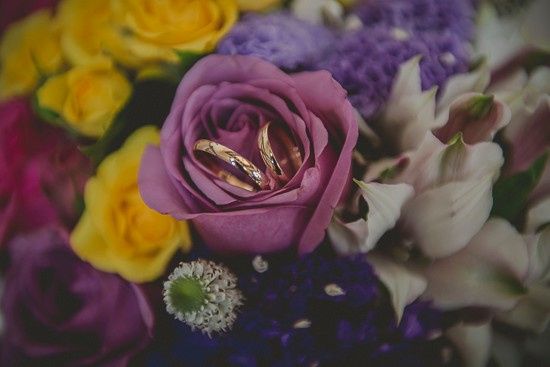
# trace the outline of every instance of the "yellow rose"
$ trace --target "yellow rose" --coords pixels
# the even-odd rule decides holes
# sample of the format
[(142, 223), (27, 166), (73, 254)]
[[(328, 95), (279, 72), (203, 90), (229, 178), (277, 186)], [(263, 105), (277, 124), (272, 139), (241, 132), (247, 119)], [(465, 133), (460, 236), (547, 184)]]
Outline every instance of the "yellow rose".
[(61, 46), (64, 53), (68, 60), (74, 65), (82, 65), (87, 64), (108, 58), (108, 56), (103, 52), (102, 37), (111, 15), (110, 0), (64, 0), (59, 5), (57, 15), (61, 30)]
[(190, 233), (187, 222), (179, 221), (148, 208), (141, 198), (138, 188), (138, 172), (141, 158), (147, 144), (158, 144), (160, 139), (158, 131), (154, 126), (146, 126), (134, 132), (120, 149), (106, 158), (100, 165), (96, 176), (89, 180), (85, 189), (85, 200), (86, 208), (80, 220), (71, 235), (71, 244), (76, 254), (99, 270), (117, 273), (127, 280), (134, 282), (152, 281), (162, 275), (168, 263), (178, 249), (189, 250), (191, 245)]
[(41, 76), (53, 73), (59, 70), (63, 64), (63, 58), (59, 43), (59, 34), (57, 24), (46, 10), (35, 13), (19, 22), (12, 25), (5, 33), (0, 44), (0, 100), (4, 100), (14, 96), (29, 94), (36, 86)]
[(163, 62), (174, 63), (178, 61), (176, 50), (201, 53), (213, 50), (218, 42), (230, 29), (236, 21), (238, 16), (238, 9), (235, 0), (166, 0), (162, 1), (138, 0), (111, 0), (113, 15), (111, 29), (105, 36), (105, 43), (106, 47), (116, 60), (127, 66), (135, 68), (141, 68)]
[(92, 64), (75, 67), (64, 73), (49, 78), (37, 91), (38, 104), (42, 108), (48, 109), (58, 114), (75, 130), (84, 135), (92, 137), (100, 137), (108, 128), (116, 115), (125, 104), (131, 93), (131, 85), (123, 74), (115, 69), (111, 62), (99, 62)]
[(281, 0), (237, 0), (238, 5), (241, 11), (261, 11), (276, 7), (280, 5)]

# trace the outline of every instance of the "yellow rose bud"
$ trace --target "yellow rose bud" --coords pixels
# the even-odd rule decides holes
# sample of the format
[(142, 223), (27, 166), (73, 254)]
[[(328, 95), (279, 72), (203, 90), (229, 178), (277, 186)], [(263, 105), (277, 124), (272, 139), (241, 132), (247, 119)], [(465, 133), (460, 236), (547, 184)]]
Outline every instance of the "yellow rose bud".
[(200, 53), (212, 51), (218, 42), (230, 29), (236, 21), (238, 16), (238, 8), (235, 0), (187, 0), (183, 1), (111, 0), (113, 18), (110, 31), (106, 33), (105, 42), (106, 47), (116, 60), (129, 67), (140, 68), (163, 62), (176, 63), (178, 59), (176, 51), (184, 51)]
[(59, 5), (57, 15), (61, 30), (61, 47), (67, 59), (74, 65), (83, 65), (107, 59), (108, 55), (103, 52), (102, 37), (111, 15), (110, 0), (64, 0)]
[(59, 43), (59, 33), (57, 23), (53, 20), (48, 11), (44, 10), (35, 13), (19, 22), (12, 25), (5, 33), (0, 44), (0, 101), (16, 96), (28, 94), (36, 87), (41, 75), (47, 75), (58, 71), (64, 63)]
[(178, 249), (189, 251), (191, 244), (190, 234), (187, 222), (178, 221), (167, 215), (163, 215), (147, 207), (141, 198), (138, 188), (138, 173), (141, 157), (147, 145), (159, 143), (160, 137), (157, 129), (151, 125), (136, 130), (126, 141), (123, 147), (106, 158), (99, 167), (96, 176), (89, 180), (85, 189), (85, 200), (86, 208), (80, 220), (71, 235), (71, 244), (76, 254), (99, 270), (117, 273), (127, 280), (134, 282), (152, 281), (163, 274), (168, 263)]
[(58, 114), (75, 130), (84, 135), (92, 137), (100, 137), (108, 128), (116, 115), (125, 104), (131, 93), (131, 85), (123, 74), (115, 69), (111, 62), (101, 62), (82, 66), (77, 66), (64, 73), (51, 77), (38, 89), (37, 94), (38, 103), (41, 108), (48, 109)]
[(245, 11), (261, 11), (273, 8), (280, 5), (281, 0), (237, 0), (238, 5), (240, 10)]

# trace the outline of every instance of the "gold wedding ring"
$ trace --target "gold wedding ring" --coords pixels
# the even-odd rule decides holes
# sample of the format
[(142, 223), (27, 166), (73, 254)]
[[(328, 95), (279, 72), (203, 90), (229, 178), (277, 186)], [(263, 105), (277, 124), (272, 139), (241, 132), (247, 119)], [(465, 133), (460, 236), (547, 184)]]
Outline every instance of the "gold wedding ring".
[[(283, 129), (273, 126), (270, 130), (271, 122), (269, 122), (260, 129), (258, 136), (258, 145), (262, 159), (267, 167), (275, 178), (284, 183), (288, 182), (293, 174), (298, 171), (298, 170), (302, 164), (302, 159), (299, 149), (288, 134)], [(270, 131), (274, 134), (280, 144), (280, 146), (284, 151), (285, 156), (281, 159), (277, 159), (272, 147), (269, 136)]]
[[(194, 144), (194, 152), (204, 152), (231, 165), (249, 177), (259, 189), (265, 189), (269, 187), (269, 181), (262, 171), (257, 168), (254, 164), (231, 149), (215, 142), (205, 139), (200, 139)], [(255, 192), (256, 188), (240, 179), (226, 170), (223, 169), (213, 161), (201, 162), (213, 173), (218, 177), (230, 184), (248, 191)]]

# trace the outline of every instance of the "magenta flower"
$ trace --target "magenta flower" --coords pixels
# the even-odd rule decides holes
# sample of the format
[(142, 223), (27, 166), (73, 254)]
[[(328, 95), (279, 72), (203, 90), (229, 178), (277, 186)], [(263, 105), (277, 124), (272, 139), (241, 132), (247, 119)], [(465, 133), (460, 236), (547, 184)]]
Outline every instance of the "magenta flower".
[(0, 183), (0, 246), (2, 246), (10, 236), (17, 232), (31, 230), (49, 224), (72, 225), (77, 216), (76, 207), (77, 196), (82, 193), (85, 182), (91, 171), (91, 165), (72, 141), (65, 136), (62, 131), (37, 121), (27, 101), (23, 100), (13, 100), (0, 105), (0, 128), (2, 132), (0, 136)]

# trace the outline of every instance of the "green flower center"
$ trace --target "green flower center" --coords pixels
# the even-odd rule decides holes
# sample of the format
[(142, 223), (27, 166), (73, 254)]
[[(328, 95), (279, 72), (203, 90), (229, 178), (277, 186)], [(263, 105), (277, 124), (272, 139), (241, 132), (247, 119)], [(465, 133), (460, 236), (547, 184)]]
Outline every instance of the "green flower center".
[(172, 306), (178, 311), (182, 313), (186, 313), (199, 310), (204, 303), (206, 295), (201, 284), (197, 279), (191, 278), (181, 278), (173, 281), (168, 292)]

